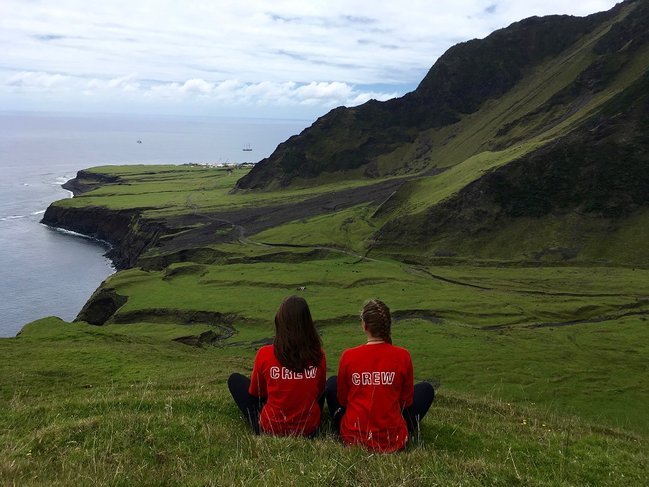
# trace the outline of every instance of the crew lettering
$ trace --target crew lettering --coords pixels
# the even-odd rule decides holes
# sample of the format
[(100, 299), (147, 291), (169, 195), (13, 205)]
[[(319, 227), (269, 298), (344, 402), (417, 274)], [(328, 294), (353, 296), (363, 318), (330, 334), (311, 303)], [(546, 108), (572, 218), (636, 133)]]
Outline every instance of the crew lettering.
[(392, 385), (395, 376), (395, 372), (376, 371), (374, 372), (362, 372), (358, 373), (356, 372), (351, 374), (351, 378), (352, 384), (356, 386), (364, 385)]
[(309, 367), (302, 372), (295, 372), (289, 369), (282, 367), (272, 366), (270, 369), (270, 378), (274, 380), (280, 379), (287, 380), (297, 380), (306, 378), (308, 379), (312, 379), (316, 378), (317, 372), (317, 367), (313, 366)]

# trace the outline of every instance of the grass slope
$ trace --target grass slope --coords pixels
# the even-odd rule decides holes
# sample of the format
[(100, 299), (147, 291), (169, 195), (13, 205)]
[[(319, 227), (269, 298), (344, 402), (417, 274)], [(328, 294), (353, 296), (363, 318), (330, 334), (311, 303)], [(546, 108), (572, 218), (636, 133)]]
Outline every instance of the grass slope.
[[(106, 293), (122, 297), (103, 327), (49, 318), (27, 325), (18, 337), (0, 341), (0, 485), (68, 485), (79, 482), (102, 485), (499, 485), (614, 485), (643, 483), (646, 470), (649, 417), (644, 406), (649, 396), (648, 352), (649, 275), (647, 270), (613, 267), (517, 267), (490, 261), (479, 266), (455, 260), (442, 266), (400, 262), (378, 255), (361, 258), (373, 231), (376, 206), (366, 204), (324, 213), (241, 238), (218, 240), (199, 248), (165, 253), (163, 239), (141, 259), (142, 266), (116, 273), (104, 282), (90, 303)], [(417, 380), (429, 379), (437, 385), (438, 397), (418, 436), (403, 455), (380, 456), (338, 444), (326, 421), (322, 437), (315, 441), (251, 436), (246, 430), (224, 384), (231, 371), (250, 372), (255, 350), (273, 336), (272, 318), (282, 297), (299, 292), (308, 300), (320, 331), (332, 375), (343, 349), (362, 343), (356, 312), (367, 297), (378, 297), (388, 302), (395, 316), (394, 342), (411, 350)], [(161, 221), (196, 214), (197, 193), (205, 193), (199, 210), (249, 204), (247, 195), (227, 193), (236, 175), (198, 167), (145, 167), (92, 169), (119, 179), (63, 204), (136, 210)], [(187, 336), (197, 338), (206, 331), (214, 331), (215, 345), (191, 346), (175, 340)], [(255, 205), (278, 201), (284, 193), (267, 192)], [(298, 198), (315, 194), (313, 189), (291, 192)]]
[[(447, 362), (424, 373), (437, 375), (439, 369), (449, 371), (455, 359), (462, 363), (457, 380), (450, 381), (459, 390), (489, 392), (498, 384), (500, 397), (525, 403), (532, 400), (547, 406), (605, 420), (608, 425), (630, 426), (649, 431), (649, 418), (638, 411), (642, 399), (649, 396), (649, 383), (641, 378), (648, 351), (646, 318), (649, 313), (649, 271), (615, 268), (574, 268), (556, 267), (529, 269), (460, 266), (436, 267), (405, 266), (391, 261), (360, 261), (355, 257), (333, 254), (322, 260), (272, 261), (272, 254), (263, 258), (271, 261), (255, 262), (248, 253), (247, 261), (214, 265), (174, 264), (161, 271), (126, 270), (108, 279), (104, 286), (128, 298), (109, 320), (113, 323), (143, 322), (188, 323), (199, 320), (199, 312), (219, 313), (238, 333), (228, 340), (253, 342), (272, 336), (266, 325), (282, 298), (301, 288), (322, 328), (323, 337), (338, 336), (343, 343), (354, 329), (356, 310), (368, 296), (377, 296), (389, 302), (398, 322), (425, 317), (428, 325), (419, 324), (412, 333), (412, 342), (422, 366), (448, 350), (459, 350), (446, 356)], [(610, 349), (608, 344), (599, 351), (598, 338), (620, 342)], [(551, 377), (566, 381), (565, 388), (552, 390)], [(602, 367), (597, 358), (603, 349), (608, 356)], [(604, 386), (600, 392), (589, 390), (595, 382)], [(439, 337), (457, 337), (459, 344), (444, 340)], [(624, 387), (616, 383), (626, 378), (631, 380)], [(589, 372), (582, 376), (573, 372), (582, 369)], [(567, 334), (575, 339), (556, 338)], [(537, 368), (546, 358), (549, 363)], [(610, 386), (617, 392), (610, 396)]]
[[(462, 360), (475, 355), (475, 344), (497, 351), (498, 346), (460, 327), (441, 328), (419, 320), (402, 321), (394, 330), (395, 341), (412, 349), (418, 379), (436, 376), (447, 380), (421, 430), (405, 453), (387, 456), (373, 455), (361, 449), (341, 446), (331, 434), (328, 422), (318, 440), (254, 437), (246, 431), (224, 383), (231, 370), (249, 371), (255, 348), (249, 343), (235, 343), (230, 346), (193, 348), (169, 340), (175, 334), (204, 329), (200, 326), (130, 324), (93, 327), (80, 323), (70, 324), (51, 318), (29, 325), (18, 338), (0, 341), (2, 452), (0, 456), (0, 481), (10, 485), (66, 485), (84, 483), (99, 485), (387, 485), (615, 485), (643, 483), (647, 465), (646, 436), (607, 426), (600, 420), (590, 422), (536, 403), (524, 407), (502, 399), (494, 364), (506, 359), (506, 348), (496, 357), (475, 358), (463, 368)], [(340, 324), (322, 330), (330, 367), (334, 366), (343, 347), (361, 342), (358, 327)], [(546, 345), (547, 351), (556, 348), (550, 342), (570, 342), (571, 330), (557, 329)], [(530, 333), (523, 339), (503, 339), (501, 344), (523, 343), (526, 352), (538, 348), (530, 343), (539, 340)], [(566, 369), (562, 375), (548, 377), (547, 388), (560, 391), (570, 373)], [(435, 353), (426, 360), (422, 349), (424, 342), (435, 343)], [(530, 364), (518, 373), (523, 377), (538, 367)], [(256, 335), (272, 333), (268, 323)]]
[[(461, 189), (487, 172), (516, 160), (580, 126), (614, 98), (639, 80), (649, 70), (649, 45), (645, 46), (611, 75), (608, 86), (603, 90), (561, 103), (551, 100), (568, 88), (597, 57), (592, 51), (593, 47), (610, 29), (610, 25), (604, 25), (560, 55), (530, 70), (514, 88), (498, 99), (488, 101), (479, 111), (465, 116), (453, 125), (422, 132), (409, 148), (402, 147), (395, 154), (383, 156), (382, 163), (386, 168), (403, 164), (424, 169), (431, 167), (453, 169), (431, 176), (425, 176), (401, 187), (390, 206), (394, 214), (384, 212), (384, 216), (400, 216), (406, 214), (416, 214), (455, 194)], [(621, 17), (630, 13), (628, 7)]]

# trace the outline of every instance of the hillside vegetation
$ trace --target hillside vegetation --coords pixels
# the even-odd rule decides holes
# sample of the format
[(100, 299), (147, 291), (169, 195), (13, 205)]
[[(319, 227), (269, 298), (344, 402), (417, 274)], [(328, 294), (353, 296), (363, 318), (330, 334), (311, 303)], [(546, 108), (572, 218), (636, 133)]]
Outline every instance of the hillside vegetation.
[[(332, 436), (328, 422), (318, 440), (256, 437), (248, 432), (224, 385), (230, 370), (250, 371), (256, 338), (272, 333), (269, 319), (255, 330), (236, 324), (241, 333), (219, 346), (192, 347), (170, 340), (176, 336), (203, 331), (209, 326), (148, 323), (96, 327), (49, 318), (29, 325), (18, 338), (0, 340), (0, 365), (3, 378), (0, 389), (0, 482), (4, 485), (295, 485), (340, 486), (403, 485), (643, 485), (647, 468), (646, 435), (606, 425), (602, 419), (587, 421), (545, 403), (523, 404), (503, 399), (496, 370), (508, 360), (503, 352), (493, 364), (490, 379), (464, 382), (464, 390), (482, 382), (480, 387), (467, 394), (455, 385), (484, 368), (487, 356), (462, 365), (472, 345), (488, 343), (493, 337), (505, 344), (516, 339), (476, 334), (457, 325), (447, 329), (416, 319), (398, 322), (394, 340), (413, 348), (417, 378), (437, 377), (444, 381), (432, 410), (406, 452), (392, 456), (373, 455), (359, 448), (345, 448)], [(323, 338), (330, 364), (335, 364), (343, 347), (361, 342), (347, 323), (323, 327)], [(548, 389), (568, 387), (565, 374), (547, 377)], [(422, 355), (422, 336), (436, 342), (437, 354)], [(568, 343), (573, 332), (563, 328), (552, 340)], [(596, 326), (589, 332), (593, 338), (607, 328)], [(535, 345), (527, 343), (524, 350), (534, 353)]]
[(280, 145), (274, 153), (236, 183), (239, 191), (316, 186), (329, 181), (355, 181), (400, 176), (403, 183), (370, 219), (375, 230), (366, 243), (366, 248), (399, 254), (521, 261), (575, 261), (645, 266), (649, 256), (645, 247), (649, 186), (649, 122), (646, 97), (649, 75), (649, 10), (647, 2), (629, 0), (609, 11), (585, 17), (553, 16), (523, 20), (482, 39), (462, 43), (448, 50), (435, 64), (414, 92), (384, 103), (373, 101), (359, 107), (334, 109), (300, 134)]
[[(648, 133), (649, 2), (629, 0), (606, 12), (583, 18), (560, 16), (526, 19), (487, 37), (455, 46), (439, 59), (415, 91), (399, 99), (333, 110), (251, 169), (194, 166), (102, 166), (81, 171), (68, 185), (76, 197), (52, 203), (42, 222), (108, 241), (118, 271), (101, 284), (71, 324), (51, 316), (26, 325), (18, 337), (0, 340), (0, 485), (628, 485), (646, 484), (649, 429), (649, 266)], [(328, 375), (334, 374), (343, 349), (363, 342), (357, 312), (368, 297), (382, 298), (392, 309), (394, 342), (411, 350), (417, 380), (430, 380), (437, 389), (435, 404), (403, 454), (377, 455), (338, 443), (327, 419), (317, 440), (255, 436), (248, 432), (226, 388), (230, 372), (250, 373), (255, 350), (273, 339), (273, 316), (283, 296), (300, 293), (308, 301), (327, 354)]]

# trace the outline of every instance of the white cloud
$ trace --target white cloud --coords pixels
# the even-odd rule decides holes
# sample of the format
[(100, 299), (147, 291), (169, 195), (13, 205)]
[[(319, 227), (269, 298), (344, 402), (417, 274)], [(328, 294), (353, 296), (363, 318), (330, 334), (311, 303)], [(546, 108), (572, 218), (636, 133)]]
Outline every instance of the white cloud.
[(191, 100), (199, 98), (220, 103), (258, 105), (291, 104), (326, 107), (343, 103), (353, 103), (372, 97), (383, 99), (397, 95), (415, 87), (440, 54), (457, 42), (487, 35), (496, 29), (528, 16), (565, 13), (582, 15), (611, 8), (617, 0), (583, 0), (577, 3), (558, 0), (411, 0), (407, 2), (370, 2), (366, 0), (279, 0), (271, 2), (260, 0), (217, 0), (211, 2), (158, 0), (88, 2), (84, 0), (42, 0), (38, 2), (6, 0), (0, 1), (0, 45), (5, 46), (0, 67), (0, 93), (55, 93), (70, 90), (89, 95), (145, 96), (149, 100)]
[(340, 82), (333, 82), (329, 83), (323, 82), (312, 82), (308, 84), (300, 87), (296, 91), (299, 96), (306, 100), (314, 99), (318, 100), (325, 99), (347, 99), (351, 94), (353, 90), (351, 86), (346, 83)]
[(105, 80), (96, 78), (90, 79), (54, 74), (35, 72), (22, 72), (10, 77), (6, 82), (17, 93), (43, 92), (43, 90), (72, 92), (81, 90), (87, 98), (92, 97), (99, 99), (131, 99), (136, 100), (142, 96), (150, 100), (170, 99), (181, 101), (201, 100), (207, 102), (247, 106), (317, 106), (326, 109), (341, 105), (353, 106), (363, 103), (372, 98), (383, 100), (398, 96), (398, 93), (366, 92), (346, 83), (340, 82), (313, 82), (306, 84), (291, 82), (280, 82), (264, 81), (256, 83), (244, 83), (237, 80), (226, 80), (219, 82), (212, 82), (199, 78), (190, 79), (183, 82), (158, 82), (146, 84), (138, 82), (136, 74)]
[(182, 91), (186, 93), (202, 95), (210, 95), (214, 88), (214, 84), (206, 81), (202, 79), (190, 79), (185, 82), (182, 86)]
[(48, 90), (56, 87), (57, 86), (65, 86), (72, 78), (64, 75), (41, 72), (19, 72), (9, 77), (6, 82), (7, 86), (18, 88), (28, 88), (40, 90)]

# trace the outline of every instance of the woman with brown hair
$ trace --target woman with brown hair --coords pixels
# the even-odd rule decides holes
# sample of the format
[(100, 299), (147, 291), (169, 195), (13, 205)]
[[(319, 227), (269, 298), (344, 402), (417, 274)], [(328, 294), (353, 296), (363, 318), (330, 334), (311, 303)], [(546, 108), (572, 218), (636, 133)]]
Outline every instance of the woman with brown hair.
[(367, 337), (367, 344), (343, 351), (340, 361), (338, 375), (330, 378), (326, 385), (326, 396), (328, 407), (336, 428), (345, 444), (359, 444), (371, 450), (386, 453), (403, 449), (410, 435), (417, 430), (419, 423), (430, 407), (434, 398), (434, 388), (429, 382), (423, 382), (413, 385), (413, 368), (409, 351), (392, 345), (390, 309), (381, 301), (374, 299), (366, 302), (361, 313), (361, 326)]
[(326, 362), (320, 339), (313, 322), (309, 308), (305, 300), (298, 296), (289, 296), (283, 300), (275, 316), (275, 336), (273, 344), (265, 346), (259, 349), (255, 358), (251, 379), (237, 373), (232, 374), (228, 380), (228, 386), (235, 402), (256, 434), (263, 432), (277, 435), (314, 436), (321, 422), (321, 413), (324, 402), (324, 390), (326, 370)]

